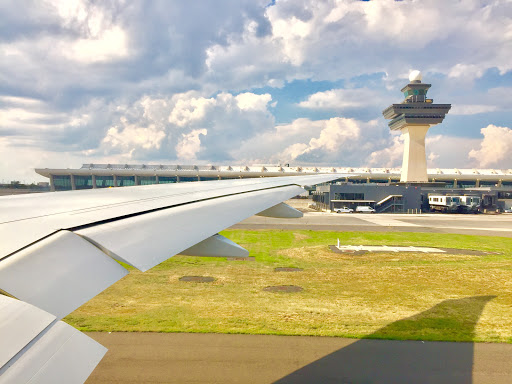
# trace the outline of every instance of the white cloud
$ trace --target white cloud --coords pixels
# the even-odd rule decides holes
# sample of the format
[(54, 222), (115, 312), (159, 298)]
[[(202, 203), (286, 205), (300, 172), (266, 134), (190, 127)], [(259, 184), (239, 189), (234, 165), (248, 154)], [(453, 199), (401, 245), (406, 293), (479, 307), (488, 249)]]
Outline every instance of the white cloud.
[(195, 122), (199, 121), (204, 118), (208, 110), (215, 105), (215, 101), (212, 97), (208, 99), (200, 97), (197, 98), (193, 97), (190, 98), (185, 95), (180, 95), (176, 97), (177, 100), (168, 119), (171, 124), (175, 124), (181, 127), (183, 127)]
[(272, 24), (273, 38), (282, 41), (282, 47), (284, 55), (292, 64), (296, 66), (301, 65), (304, 60), (303, 50), (296, 49), (298, 45), (301, 45), (301, 42), (310, 35), (313, 26), (311, 23), (305, 22), (293, 16), (290, 18), (276, 18)]
[(453, 115), (471, 115), (496, 111), (499, 108), (495, 105), (473, 105), (453, 104), (449, 114)]
[(402, 165), (403, 151), (403, 145), (404, 143), (402, 135), (393, 135), (391, 142), (388, 146), (378, 150), (371, 152), (369, 157), (368, 164), (369, 166), (378, 167), (396, 167)]
[(304, 143), (296, 143), (291, 145), (286, 148), (281, 152), (280, 153), (277, 160), (282, 159), (282, 163), (283, 163), (297, 159), (297, 158), (308, 150), (308, 144)]
[[(345, 145), (347, 141), (358, 139), (360, 136), (360, 128), (358, 123), (355, 119), (337, 118), (332, 118), (325, 122), (325, 125), (318, 138), (312, 138), (309, 143), (308, 147), (304, 153), (306, 153), (320, 149), (329, 152), (333, 152), (338, 150)], [(377, 122), (371, 122), (368, 124), (373, 124)]]
[(480, 149), (472, 149), (469, 153), (469, 157), (475, 160), (479, 167), (483, 167), (496, 166), (502, 168), (512, 168), (512, 129), (505, 127), (499, 127), (491, 124), (486, 127), (481, 129), (481, 132), (484, 137), (480, 144)]
[(298, 105), (304, 108), (324, 110), (337, 110), (351, 108), (357, 108), (368, 107), (370, 103), (373, 104), (378, 103), (380, 98), (372, 91), (366, 88), (362, 88), (358, 89), (334, 89), (322, 92), (318, 92), (309, 96), (307, 100), (299, 103)]
[(258, 95), (253, 93), (246, 92), (236, 96), (237, 106), (242, 110), (249, 110), (266, 111), (267, 105), (272, 99), (271, 95), (269, 94)]
[(86, 2), (81, 0), (50, 0), (45, 2), (49, 5), (55, 7), (59, 15), (65, 22), (66, 25), (76, 20), (82, 22), (87, 19), (88, 11)]
[(458, 63), (452, 67), (448, 72), (448, 77), (451, 77), (457, 79), (457, 81), (472, 81), (482, 76), (485, 70), (476, 65), (472, 64), (466, 64)]
[(128, 54), (128, 45), (126, 33), (120, 27), (116, 26), (102, 32), (98, 38), (88, 38), (80, 39), (62, 47), (63, 51), (69, 59), (87, 63), (91, 63), (114, 60), (120, 58), (126, 57)]
[(238, 150), (241, 143), (261, 131), (273, 127), (274, 123), (273, 117), (266, 108), (271, 100), (270, 94), (260, 95), (246, 93), (236, 96), (229, 93), (221, 93), (213, 97), (204, 97), (196, 92), (188, 92), (167, 97), (152, 98), (145, 96), (131, 104), (115, 107), (118, 117), (106, 132), (98, 152), (107, 155), (116, 153), (135, 159), (157, 158), (180, 159), (191, 161), (216, 161), (220, 159), (233, 159), (232, 153)]
[(334, 118), (323, 120), (313, 120), (301, 118), (295, 120), (289, 124), (278, 125), (273, 129), (265, 131), (244, 142), (234, 156), (248, 162), (311, 164), (334, 164), (357, 165), (364, 161), (371, 151), (371, 147), (382, 145), (381, 132), (384, 127), (374, 120), (367, 122), (345, 118)]
[(74, 31), (75, 34), (66, 38), (59, 38), (54, 40), (49, 53), (56, 56), (62, 54), (70, 60), (85, 63), (103, 62), (128, 56), (128, 40), (127, 33), (121, 26), (114, 23), (115, 18), (111, 9), (105, 4), (96, 4), (81, 0), (48, 0), (46, 9), (47, 13), (52, 7), (60, 19), (60, 26), (66, 29)]
[(431, 168), (477, 168), (478, 166), (475, 162), (468, 158), (468, 153), (478, 144), (480, 140), (471, 138), (446, 135), (435, 135), (430, 138), (427, 134), (426, 142), (427, 160), (427, 166)]
[(146, 150), (159, 149), (166, 133), (152, 124), (147, 127), (142, 127), (132, 124), (128, 124), (126, 119), (122, 117), (121, 122), (127, 124), (122, 128), (116, 126), (112, 127), (107, 131), (107, 135), (103, 140), (104, 145), (112, 149), (131, 153), (135, 147), (139, 147)]
[(200, 149), (201, 142), (200, 139), (200, 135), (207, 135), (207, 129), (197, 129), (187, 134), (183, 134), (181, 138), (176, 147), (176, 152), (178, 159), (189, 160), (196, 159), (198, 153)]
[(84, 129), (91, 124), (96, 124), (100, 121), (91, 114), (92, 110), (98, 114), (106, 113), (106, 107), (98, 104), (98, 100), (91, 100), (87, 105), (67, 112), (57, 110), (47, 103), (32, 98), (16, 97), (3, 97), (5, 108), (0, 107), (0, 135), (6, 136), (17, 145), (27, 145), (39, 147), (49, 150), (63, 150), (59, 147), (62, 143), (68, 150), (75, 149), (81, 144), (89, 145), (87, 139), (79, 140), (85, 134), (91, 138), (95, 135)]
[(43, 105), (42, 101), (37, 99), (28, 97), (8, 96), (0, 96), (0, 100), (3, 104), (21, 107), (32, 107), (36, 106), (37, 107)]
[[(512, 54), (509, 48), (512, 38), (511, 3), (495, 1), (482, 6), (480, 1), (455, 2), (382, 1), (360, 2), (331, 1), (319, 2), (311, 0), (302, 2), (281, 1), (267, 8), (266, 16), (272, 28), (272, 34), (260, 37), (254, 35), (248, 23), (242, 39), (232, 38), (227, 46), (215, 45), (208, 49), (208, 67), (218, 75), (226, 67), (237, 80), (245, 82), (265, 81), (265, 74), (257, 69), (264, 68), (269, 72), (280, 72), (284, 78), (308, 78), (333, 80), (355, 76), (366, 73), (385, 72), (392, 78), (406, 78), (409, 70), (419, 66), (425, 72), (443, 73), (461, 80), (470, 80), (480, 77), (487, 69), (497, 67), (502, 74), (512, 69)], [(415, 20), (421, 20), (421, 33), (410, 33)]]

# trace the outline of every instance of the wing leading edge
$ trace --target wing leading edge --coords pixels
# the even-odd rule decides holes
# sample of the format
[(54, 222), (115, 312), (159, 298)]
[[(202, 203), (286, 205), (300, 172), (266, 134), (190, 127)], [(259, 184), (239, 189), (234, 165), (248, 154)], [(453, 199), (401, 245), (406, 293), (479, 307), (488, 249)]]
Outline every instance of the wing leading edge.
[[(219, 235), (218, 232), (254, 214), (279, 217), (298, 217), (299, 213), (281, 202), (305, 191), (299, 186), (320, 184), (342, 176), (306, 176), (189, 183), (185, 184), (127, 187), (104, 190), (75, 191), (0, 198), (0, 282), (0, 291), (10, 296), (0, 295), (0, 307), (10, 308), (0, 318), (0, 332), (10, 335), (12, 341), (0, 351), (0, 383), (63, 382), (56, 379), (59, 370), (66, 383), (83, 383), (106, 352), (103, 347), (59, 320), (129, 273), (115, 260), (124, 262), (145, 271), (178, 253), (216, 256), (247, 255), (247, 251)], [(68, 355), (80, 355), (83, 362), (79, 367), (67, 362)], [(20, 322), (6, 321), (19, 316)]]

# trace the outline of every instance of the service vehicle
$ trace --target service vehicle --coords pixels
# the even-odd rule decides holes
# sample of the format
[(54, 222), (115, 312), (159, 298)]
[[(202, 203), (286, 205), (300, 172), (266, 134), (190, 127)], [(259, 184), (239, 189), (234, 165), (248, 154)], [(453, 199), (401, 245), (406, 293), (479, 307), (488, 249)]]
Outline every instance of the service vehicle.
[(357, 206), (355, 210), (356, 213), (375, 213), (376, 211), (375, 209), (369, 206)]
[(334, 210), (336, 214), (337, 213), (353, 213), (354, 211), (353, 209), (346, 207), (341, 207), (343, 208), (338, 208)]
[(434, 195), (429, 195), (429, 203), (431, 211), (450, 212), (457, 212), (459, 208), (460, 202), (460, 197), (456, 196)]
[(428, 196), (430, 209), (432, 211), (436, 211), (454, 213), (477, 213), (481, 205), (482, 200), (480, 196), (457, 195), (438, 195), (432, 194)]

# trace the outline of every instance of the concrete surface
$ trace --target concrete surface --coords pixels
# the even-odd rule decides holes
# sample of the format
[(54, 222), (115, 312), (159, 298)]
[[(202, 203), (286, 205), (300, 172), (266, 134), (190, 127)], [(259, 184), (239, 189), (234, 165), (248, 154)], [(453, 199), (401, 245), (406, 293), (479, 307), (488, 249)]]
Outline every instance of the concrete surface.
[(384, 231), (417, 232), (446, 233), (494, 236), (512, 237), (512, 214), (489, 215), (447, 214), (342, 214), (319, 212), (305, 212), (304, 217), (297, 219), (281, 219), (253, 216), (231, 227), (233, 229), (289, 229), (347, 231)]
[(86, 384), (143, 383), (280, 383), (442, 383), (507, 384), (512, 382), (512, 344), (485, 344), (408, 341), (362, 340), (320, 337), (203, 334), (98, 333), (87, 334), (108, 348), (109, 352), (89, 378)]

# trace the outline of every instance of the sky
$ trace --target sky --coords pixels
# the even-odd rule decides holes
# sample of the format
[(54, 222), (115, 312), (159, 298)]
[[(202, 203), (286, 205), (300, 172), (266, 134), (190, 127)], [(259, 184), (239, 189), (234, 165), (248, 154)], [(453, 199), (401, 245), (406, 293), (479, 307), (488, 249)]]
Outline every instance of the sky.
[(34, 168), (78, 168), (84, 163), (175, 164), (213, 164), (226, 165), (279, 164), (353, 167), (401, 167), (403, 140), (399, 133), (391, 132), (381, 110), (404, 99), (400, 90), (407, 82), (411, 70), (421, 70), (424, 83), (433, 84), (428, 94), (437, 103), (451, 103), (453, 107), (442, 124), (431, 127), (427, 136), (427, 165), (432, 168), (512, 168), (512, 0), (383, 0), (379, 1), (321, 0), (165, 0), (159, 1), (95, 0), (2, 0), (0, 4), (0, 181), (20, 180), (26, 182), (47, 180), (34, 172)]

